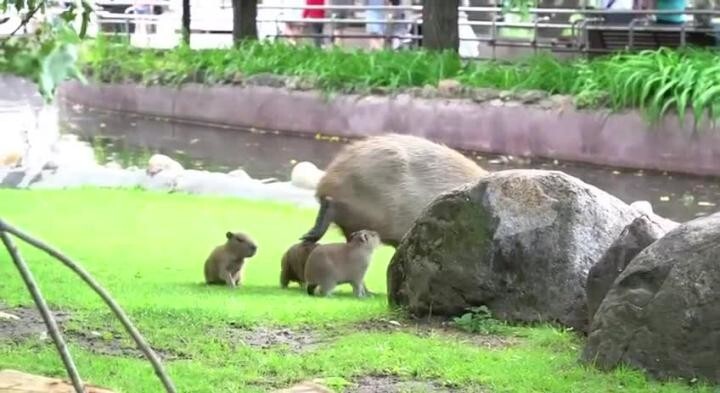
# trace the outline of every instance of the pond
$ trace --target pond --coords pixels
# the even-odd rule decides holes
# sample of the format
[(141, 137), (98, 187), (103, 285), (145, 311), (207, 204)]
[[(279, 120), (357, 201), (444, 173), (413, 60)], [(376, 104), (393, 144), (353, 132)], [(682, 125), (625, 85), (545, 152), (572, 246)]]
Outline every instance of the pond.
[[(227, 172), (242, 166), (252, 177), (288, 180), (293, 166), (298, 161), (311, 161), (323, 169), (346, 141), (328, 137), (310, 138), (284, 134), (276, 131), (250, 130), (211, 127), (204, 125), (173, 122), (134, 115), (104, 112), (60, 102), (60, 132), (77, 134), (92, 145), (101, 161), (116, 161), (124, 166), (144, 166), (151, 154), (161, 153), (175, 158), (187, 168), (203, 169)], [(628, 203), (638, 200), (650, 200), (656, 212), (668, 218), (683, 221), (715, 212), (720, 204), (720, 179), (595, 166), (551, 160), (535, 160), (464, 152), (479, 164), (492, 171), (515, 168), (557, 169), (575, 176), (608, 192)]]
[[(149, 157), (155, 153), (165, 154), (181, 162), (186, 168), (228, 172), (240, 167), (256, 178), (275, 178), (282, 181), (288, 180), (293, 166), (298, 161), (311, 161), (321, 168), (325, 167), (346, 141), (325, 137), (310, 138), (284, 134), (276, 131), (221, 128), (204, 125), (173, 122), (134, 115), (104, 112), (58, 101), (56, 117), (44, 116), (40, 123), (42, 133), (49, 138), (57, 134), (74, 134), (91, 145), (97, 161), (103, 163), (114, 161), (126, 167), (131, 166), (145, 167)], [(610, 193), (628, 203), (638, 200), (650, 201), (658, 214), (677, 221), (684, 221), (715, 212), (720, 204), (720, 179), (626, 169), (601, 167), (553, 160), (526, 159), (464, 152), (482, 166), (492, 171), (515, 168), (531, 168), (560, 170), (577, 177)], [(20, 118), (27, 124), (29, 116), (45, 113), (39, 110), (41, 102), (28, 83), (0, 76), (0, 124), (17, 126)], [(49, 122), (58, 123), (50, 128)], [(4, 126), (3, 131), (14, 128)]]

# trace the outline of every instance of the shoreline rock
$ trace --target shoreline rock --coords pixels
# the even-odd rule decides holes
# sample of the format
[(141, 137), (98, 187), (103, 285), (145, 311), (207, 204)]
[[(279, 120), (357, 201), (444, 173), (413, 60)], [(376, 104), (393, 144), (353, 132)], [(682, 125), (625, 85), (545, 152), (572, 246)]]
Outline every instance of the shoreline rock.
[(479, 181), (448, 192), (432, 201), (402, 240), (388, 267), (388, 300), (391, 305), (404, 306), (416, 316), (433, 315), (455, 316), (472, 307), (486, 305), (498, 319), (512, 322), (556, 322), (584, 332), (588, 325), (585, 284), (588, 271), (601, 257), (625, 226), (641, 213), (612, 195), (563, 172), (540, 170), (505, 170), (490, 174)]
[(314, 194), (314, 180), (321, 171), (311, 163), (305, 161), (300, 169), (304, 174), (304, 183), (297, 187), (292, 181), (280, 182), (273, 178), (263, 179), (255, 179), (240, 168), (227, 173), (188, 169), (184, 169), (182, 165), (170, 157), (156, 153), (149, 159), (147, 168), (143, 169), (135, 167), (124, 168), (116, 162), (101, 164), (95, 161), (94, 155), (89, 159), (92, 149), (86, 142), (81, 142), (72, 136), (65, 135), (52, 145), (48, 154), (41, 159), (43, 163), (42, 167), (0, 167), (0, 188), (31, 189), (64, 189), (86, 187), (113, 188), (139, 188), (151, 191), (237, 197), (253, 200), (265, 200), (294, 203), (300, 206), (316, 208), (317, 204)]

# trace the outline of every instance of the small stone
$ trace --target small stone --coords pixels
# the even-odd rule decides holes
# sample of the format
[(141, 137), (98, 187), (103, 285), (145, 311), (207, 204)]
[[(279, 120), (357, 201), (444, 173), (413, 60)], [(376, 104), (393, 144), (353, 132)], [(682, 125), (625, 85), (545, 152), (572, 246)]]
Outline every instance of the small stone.
[(18, 150), (12, 150), (8, 152), (0, 153), (0, 167), (10, 167), (10, 168), (18, 166), (22, 160), (23, 156), (22, 152)]
[(238, 178), (250, 180), (251, 178), (244, 169), (240, 168), (238, 168), (228, 173), (230, 176)]
[(572, 108), (574, 105), (574, 101), (573, 97), (569, 96), (561, 95), (553, 95), (548, 98), (553, 102), (553, 107), (558, 107), (562, 109), (568, 108)]
[(0, 319), (3, 320), (19, 320), (21, 319), (17, 316), (16, 315), (0, 311)]
[(488, 88), (478, 88), (472, 89), (469, 93), (471, 99), (476, 102), (484, 102), (489, 101), (495, 99), (499, 97), (499, 91), (494, 89)]
[(22, 181), (27, 175), (26, 170), (21, 168), (16, 168), (18, 169), (4, 170), (0, 171), (0, 188), (16, 188)]
[(510, 91), (500, 91), (498, 97), (503, 101), (508, 101), (514, 98), (515, 98), (515, 96), (514, 92)]
[(439, 81), (437, 87), (438, 92), (442, 95), (446, 97), (452, 97), (460, 95), (462, 93), (463, 87), (459, 81), (452, 79), (445, 79)]
[(516, 98), (524, 104), (534, 104), (547, 97), (547, 93), (539, 90), (530, 90), (519, 93)]
[(491, 164), (499, 164), (504, 165), (508, 164), (510, 160), (505, 156), (500, 156), (496, 158), (488, 161)]
[(297, 187), (311, 190), (315, 189), (319, 181), (324, 174), (324, 171), (320, 170), (316, 165), (308, 161), (304, 161), (296, 164), (291, 171), (291, 184)]
[(88, 334), (92, 337), (97, 338), (101, 338), (102, 336), (102, 334), (100, 332), (96, 331), (92, 331)]
[(265, 86), (278, 88), (285, 87), (287, 82), (285, 77), (273, 74), (267, 73), (262, 73), (258, 74), (252, 75), (245, 79), (245, 85)]
[(427, 85), (422, 88), (421, 94), (421, 98), (434, 98), (438, 96), (438, 91), (433, 86)]
[(296, 89), (298, 90), (305, 91), (314, 89), (316, 85), (314, 81), (306, 78), (302, 78), (297, 82)]
[(374, 86), (370, 88), (370, 94), (377, 95), (387, 95), (391, 92), (390, 91), (387, 87), (381, 86)]
[(299, 87), (301, 79), (298, 77), (290, 77), (286, 79), (285, 84), (286, 88), (290, 89), (291, 90), (299, 90)]
[(551, 109), (555, 106), (555, 102), (553, 100), (549, 99), (543, 99), (539, 101), (537, 105), (541, 108), (544, 109)]
[(423, 88), (419, 87), (410, 87), (412, 88), (408, 88), (405, 92), (409, 95), (413, 97), (422, 97), (423, 93)]
[(148, 168), (146, 170), (147, 174), (151, 176), (163, 171), (183, 171), (184, 169), (181, 164), (169, 157), (161, 154), (154, 154), (149, 160), (148, 164)]
[(238, 72), (234, 72), (229, 79), (232, 84), (242, 84), (244, 79), (242, 73)]
[(490, 105), (498, 107), (503, 106), (504, 106), (504, 101), (500, 99), (494, 99), (489, 102), (490, 104)]
[(275, 390), (274, 393), (331, 393), (333, 391), (321, 385), (311, 381), (306, 381), (285, 389)]

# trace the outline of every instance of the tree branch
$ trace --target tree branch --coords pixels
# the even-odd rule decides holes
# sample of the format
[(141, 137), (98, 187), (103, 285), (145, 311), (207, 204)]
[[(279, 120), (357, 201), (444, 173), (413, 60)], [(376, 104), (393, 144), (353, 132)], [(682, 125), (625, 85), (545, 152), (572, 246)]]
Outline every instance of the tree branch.
[(37, 6), (28, 13), (25, 18), (22, 19), (20, 25), (14, 30), (10, 33), (10, 36), (14, 36), (23, 26), (27, 25), (27, 24), (42, 7), (44, 5), (44, 1), (39, 1)]
[(3, 229), (1, 220), (0, 223), (0, 236), (23, 280), (32, 296), (35, 303), (39, 310), (47, 328), (55, 344), (74, 387), (76, 393), (85, 393), (84, 386), (80, 378), (79, 374), (57, 325), (37, 285), (31, 272), (16, 247), (12, 240)]
[(166, 392), (171, 393), (176, 393), (176, 390), (171, 380), (164, 369), (159, 358), (123, 311), (102, 286), (95, 281), (83, 268), (69, 258), (45, 243), (14, 227), (0, 219), (0, 234), (4, 231), (8, 232), (28, 243), (42, 250), (51, 256), (57, 259), (74, 272), (97, 293), (114, 313), (134, 340), (138, 347), (153, 366), (155, 373), (164, 385)]

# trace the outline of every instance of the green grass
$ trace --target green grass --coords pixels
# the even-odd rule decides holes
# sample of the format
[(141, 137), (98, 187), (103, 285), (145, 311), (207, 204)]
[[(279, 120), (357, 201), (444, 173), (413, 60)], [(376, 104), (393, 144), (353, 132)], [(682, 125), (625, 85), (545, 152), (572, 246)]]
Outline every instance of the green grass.
[(699, 119), (703, 114), (716, 119), (720, 114), (720, 63), (717, 50), (709, 49), (660, 50), (635, 53), (621, 53), (592, 60), (561, 61), (545, 53), (512, 63), (496, 61), (464, 61), (452, 52), (404, 51), (383, 51), (369, 52), (337, 48), (324, 50), (309, 46), (292, 46), (281, 43), (246, 43), (234, 49), (192, 50), (183, 46), (170, 50), (139, 49), (103, 38), (85, 44), (81, 57), (85, 70), (96, 79), (106, 82), (136, 81), (153, 84), (177, 84), (188, 82), (215, 84), (229, 83), (238, 78), (263, 73), (302, 78), (317, 88), (329, 91), (369, 92), (376, 88), (383, 88), (391, 91), (411, 87), (435, 86), (442, 79), (456, 79), (466, 86), (518, 91), (539, 90), (552, 94), (574, 95), (577, 105), (584, 107), (640, 108), (654, 121), (670, 111), (679, 113), (682, 118), (688, 109)]
[[(387, 247), (377, 251), (368, 275), (368, 287), (381, 295), (371, 299), (353, 299), (345, 286), (335, 298), (313, 298), (294, 288), (285, 291), (278, 287), (279, 261), (281, 255), (313, 222), (314, 211), (276, 203), (124, 190), (83, 189), (60, 191), (34, 191), (0, 190), (0, 216), (55, 246), (80, 262), (115, 296), (155, 348), (183, 356), (165, 363), (181, 392), (260, 392), (309, 378), (334, 378), (335, 382), (373, 373), (395, 374), (407, 379), (430, 380), (454, 384), (464, 391), (525, 392), (660, 392), (711, 391), (698, 386), (692, 388), (678, 383), (660, 384), (648, 381), (639, 372), (621, 369), (606, 374), (582, 367), (576, 362), (582, 344), (576, 336), (548, 326), (502, 328), (502, 334), (510, 335), (515, 344), (491, 349), (461, 341), (439, 330), (419, 336), (410, 330), (382, 332), (359, 329), (355, 323), (379, 317), (403, 319), (387, 310), (385, 295), (385, 269), (393, 251)], [(73, 331), (123, 332), (100, 301), (68, 271), (43, 254), (21, 243), (20, 247), (51, 306), (71, 310), (74, 318), (67, 327)], [(84, 379), (125, 392), (155, 392), (162, 391), (148, 364), (138, 357), (98, 355), (70, 336), (71, 348)], [(225, 230), (244, 230), (256, 238), (260, 252), (247, 263), (246, 286), (236, 290), (202, 285), (202, 263), (212, 247), (222, 242)], [(334, 337), (300, 354), (281, 346), (263, 350), (231, 340), (227, 333), (231, 323), (237, 326), (294, 327), (309, 326), (320, 334)], [(63, 368), (51, 344), (32, 341), (13, 343), (0, 339), (0, 367), (63, 376)], [(0, 253), (0, 301), (13, 305), (31, 305), (31, 300), (5, 252)], [(335, 230), (326, 241), (341, 239)]]

